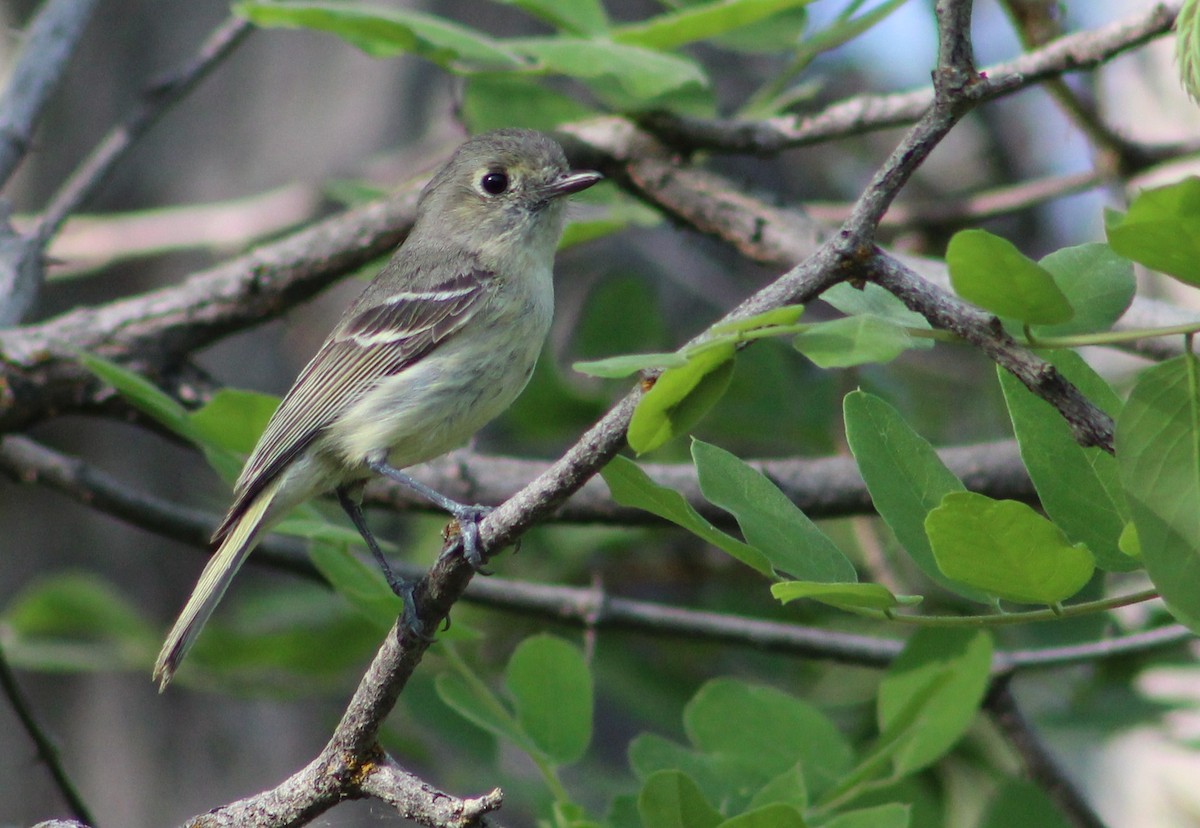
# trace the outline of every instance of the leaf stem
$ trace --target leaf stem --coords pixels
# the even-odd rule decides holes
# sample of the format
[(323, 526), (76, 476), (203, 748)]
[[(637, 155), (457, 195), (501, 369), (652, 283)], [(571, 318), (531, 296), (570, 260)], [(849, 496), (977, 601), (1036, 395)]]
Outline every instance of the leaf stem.
[(1039, 610), (1009, 613), (997, 613), (969, 616), (906, 615), (892, 611), (867, 612), (863, 613), (879, 619), (916, 626), (931, 627), (962, 627), (969, 628), (998, 626), (1065, 619), (1109, 610), (1155, 599), (1160, 596), (1156, 590), (1148, 589), (1134, 593), (1065, 606), (1060, 605)]
[(1200, 321), (1165, 327), (1103, 332), (1065, 336), (1036, 336), (1026, 328), (1026, 345), (1037, 348), (1069, 348), (1096, 345), (1111, 345), (1136, 341), (1150, 338), (1183, 334), (1188, 335), (1200, 332)]

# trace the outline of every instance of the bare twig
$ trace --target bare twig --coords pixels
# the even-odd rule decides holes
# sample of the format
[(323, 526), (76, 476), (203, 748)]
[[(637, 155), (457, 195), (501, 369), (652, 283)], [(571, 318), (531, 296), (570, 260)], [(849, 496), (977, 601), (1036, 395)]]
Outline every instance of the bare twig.
[(922, 279), (889, 255), (879, 254), (872, 263), (869, 278), (895, 295), (937, 327), (952, 331), (978, 347), (992, 359), (1015, 376), (1034, 393), (1054, 406), (1070, 426), (1077, 442), (1083, 446), (1098, 446), (1111, 453), (1113, 449), (1113, 419), (1097, 407), (1072, 385), (1049, 363), (1014, 342), (994, 316), (979, 310)]
[(0, 184), (7, 182), (30, 146), (36, 126), (47, 102), (59, 83), (94, 10), (97, 0), (48, 0), (39, 9), (24, 34), (21, 49), (11, 70), (5, 92), (0, 99)]
[(1021, 758), (1029, 775), (1048, 794), (1074, 828), (1105, 828), (1105, 824), (1043, 745), (1032, 726), (1024, 716), (1011, 690), (1010, 677), (1005, 676), (995, 680), (984, 704), (992, 719)]
[(38, 756), (49, 772), (73, 816), (83, 824), (95, 824), (90, 811), (66, 770), (56, 747), (38, 722), (27, 699), (18, 684), (0, 645), (0, 688), (20, 723), (35, 745)]
[[(44, 485), (84, 505), (140, 527), (188, 543), (205, 544), (215, 526), (217, 516), (135, 490), (83, 460), (57, 452), (21, 434), (0, 437), (0, 471), (16, 483)], [(768, 477), (811, 518), (827, 518), (874, 513), (870, 498), (852, 457), (831, 458), (747, 461)], [(497, 504), (509, 499), (522, 485), (547, 470), (548, 462), (460, 452), (410, 470), (416, 479), (461, 501)], [(941, 461), (972, 490), (995, 498), (1037, 503), (1036, 494), (1013, 441), (940, 449)], [(615, 504), (602, 482), (592, 479), (551, 516), (555, 521), (631, 525), (658, 524), (660, 519), (644, 511)], [(640, 466), (654, 481), (677, 491), (703, 516), (718, 526), (732, 526), (732, 518), (702, 497), (693, 464), (646, 464)], [(401, 511), (430, 511), (429, 504), (404, 487), (377, 480), (369, 488), (364, 502)]]
[(393, 248), (403, 239), (412, 220), (421, 183), (418, 179), (395, 196), (344, 212), (298, 233), (186, 279), (182, 283), (98, 307), (73, 310), (46, 322), (0, 332), (0, 431), (16, 430), (45, 416), (48, 410), (76, 410), (101, 403), (106, 395), (73, 356), (79, 351), (96, 352), (137, 368), (156, 379), (193, 350), (227, 334), (274, 317), (350, 272)]
[[(951, 195), (935, 200), (893, 203), (879, 224), (881, 228), (902, 230), (918, 227), (958, 227), (1025, 210), (1055, 199), (1096, 188), (1106, 182), (1106, 176), (1096, 170), (1069, 174), (1047, 176), (959, 196)], [(849, 217), (850, 206), (845, 204), (806, 202), (804, 209), (810, 217), (824, 223), (843, 222)]]
[(318, 186), (297, 183), (248, 197), (213, 203), (179, 205), (138, 212), (97, 215), (73, 215), (51, 242), (47, 255), (55, 261), (49, 279), (69, 278), (127, 260), (158, 255), (171, 251), (203, 249), (229, 253), (243, 250), (266, 237), (278, 235), (313, 219), (316, 215), (322, 199)]
[[(24, 43), (0, 104), (0, 183), (7, 182), (28, 149), (37, 123), (48, 99), (58, 84), (94, 9), (95, 0), (49, 0), (39, 10), (25, 35)], [(0, 328), (16, 324), (28, 313), (39, 292), (44, 278), (43, 247), (38, 238), (22, 236), (9, 222), (10, 204), (0, 201)]]
[(47, 206), (32, 236), (44, 244), (56, 233), (63, 221), (83, 203), (102, 185), (116, 165), (141, 136), (173, 105), (183, 98), (245, 39), (253, 29), (249, 22), (240, 18), (229, 18), (211, 34), (194, 57), (182, 66), (154, 82), (146, 92), (137, 108), (121, 123), (112, 128), (100, 143), (63, 184)]
[[(812, 115), (786, 116), (752, 122), (700, 119), (657, 113), (645, 117), (641, 122), (672, 145), (684, 149), (772, 156), (782, 151), (882, 129), (908, 125), (918, 120), (934, 102), (934, 92), (927, 87), (905, 93), (858, 96), (838, 103)], [(1169, 32), (1181, 3), (1156, 3), (1150, 10), (1100, 28), (1062, 37), (1014, 59), (984, 68), (980, 73), (997, 83), (985, 94), (985, 99), (1010, 93), (1071, 71), (1093, 68), (1120, 54)], [(1156, 158), (1163, 148), (1149, 153)]]

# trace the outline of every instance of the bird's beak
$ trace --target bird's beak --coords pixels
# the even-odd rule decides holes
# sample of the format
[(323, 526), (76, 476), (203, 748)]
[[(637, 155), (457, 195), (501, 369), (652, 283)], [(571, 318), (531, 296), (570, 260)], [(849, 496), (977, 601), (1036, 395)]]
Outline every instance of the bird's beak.
[(603, 175), (594, 171), (573, 171), (564, 174), (549, 184), (546, 189), (547, 195), (553, 197), (567, 195), (579, 192), (589, 187), (603, 179)]

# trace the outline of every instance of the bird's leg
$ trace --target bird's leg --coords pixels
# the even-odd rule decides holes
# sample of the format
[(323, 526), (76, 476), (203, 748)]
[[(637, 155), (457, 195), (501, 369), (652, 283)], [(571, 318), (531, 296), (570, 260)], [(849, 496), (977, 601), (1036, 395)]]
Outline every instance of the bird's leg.
[(418, 616), (416, 604), (416, 592), (417, 582), (397, 576), (384, 555), (375, 537), (367, 525), (361, 504), (345, 487), (339, 487), (336, 491), (339, 502), (363, 538), (379, 566), (389, 586), (395, 594), (403, 599), (402, 623), (404, 627), (418, 637), (424, 638), (423, 625)]
[(463, 543), (463, 553), (466, 560), (479, 574), (492, 574), (483, 568), (484, 563), (480, 546), (479, 523), (494, 508), (481, 505), (469, 505), (458, 502), (442, 494), (382, 460), (369, 460), (367, 464), (373, 471), (409, 488), (451, 515), (458, 524)]

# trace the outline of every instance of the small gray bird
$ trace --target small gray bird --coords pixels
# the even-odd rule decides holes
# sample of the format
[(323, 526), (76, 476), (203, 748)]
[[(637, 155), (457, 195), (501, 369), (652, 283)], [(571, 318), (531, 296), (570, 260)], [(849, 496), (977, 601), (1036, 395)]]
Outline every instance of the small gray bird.
[(487, 510), (455, 502), (415, 481), (400, 469), (432, 459), (460, 445), (511, 404), (529, 380), (550, 325), (553, 308), (552, 263), (565, 221), (565, 197), (594, 185), (603, 176), (592, 171), (571, 171), (559, 145), (540, 132), (506, 128), (480, 135), (464, 143), (422, 191), (412, 232), (387, 265), (350, 307), (282, 400), (235, 484), (233, 505), (212, 539), (217, 548), (159, 653), (153, 676), (163, 691), (244, 560), (264, 531), (302, 502), (332, 489), (375, 555), (394, 590), (407, 596), (406, 611), (411, 612), (411, 589), (394, 577), (366, 523), (360, 506), (361, 488), (373, 473), (384, 475), (414, 489), (450, 513), (458, 521), (468, 559), (479, 567), (478, 521)]

